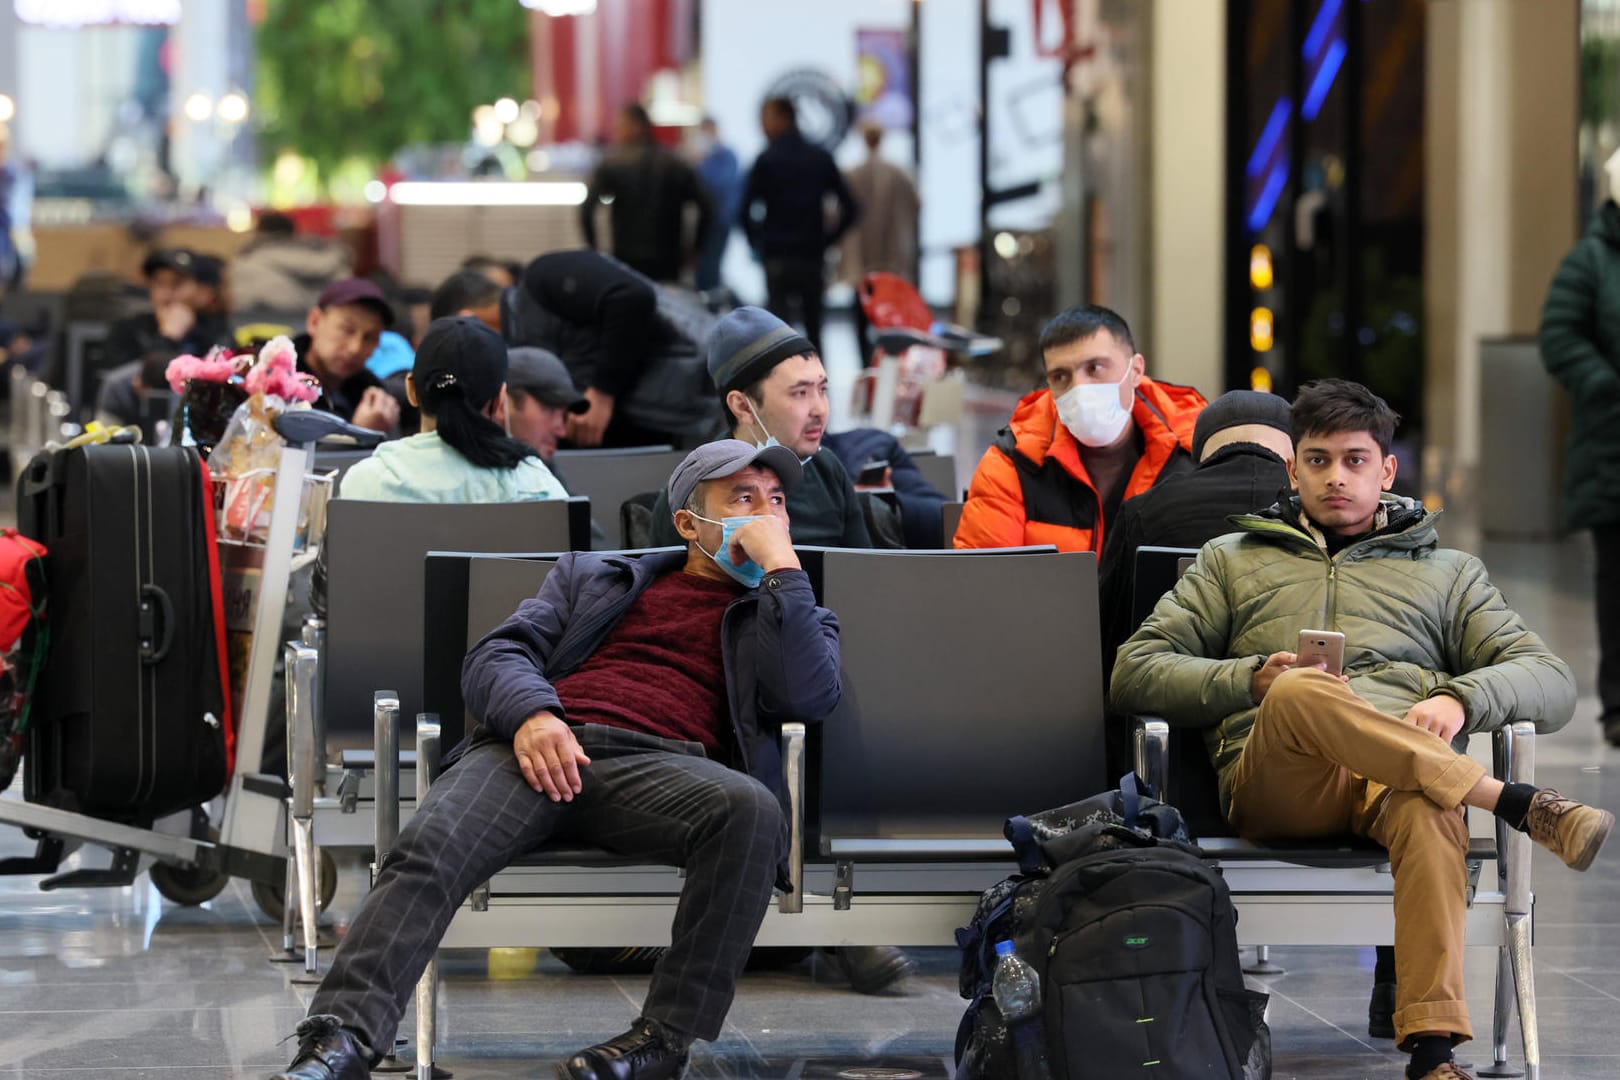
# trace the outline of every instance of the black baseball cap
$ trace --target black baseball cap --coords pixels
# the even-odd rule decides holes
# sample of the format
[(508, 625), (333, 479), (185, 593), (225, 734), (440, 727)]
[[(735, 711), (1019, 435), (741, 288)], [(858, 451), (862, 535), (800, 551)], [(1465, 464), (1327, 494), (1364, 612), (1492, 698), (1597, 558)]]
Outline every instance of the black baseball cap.
[(194, 278), (199, 284), (214, 287), (222, 286), (225, 265), (223, 260), (216, 256), (198, 253), (194, 255), (192, 261)]
[(142, 264), (143, 277), (150, 278), (159, 270), (167, 269), (195, 278), (197, 256), (188, 249), (180, 248), (156, 249), (147, 255)]
[(417, 394), (427, 400), (450, 386), (459, 386), (466, 401), (480, 410), (495, 399), (506, 380), (508, 367), (507, 346), (501, 337), (476, 318), (460, 316), (436, 318), (429, 326), (416, 352), (412, 372)]
[(531, 346), (517, 346), (508, 349), (508, 365), (507, 382), (510, 387), (524, 392), (550, 407), (566, 409), (577, 414), (589, 411), (589, 402), (574, 384), (565, 365), (557, 356), (548, 350)]
[(391, 327), (395, 321), (393, 309), (378, 286), (366, 278), (352, 277), (336, 281), (326, 287), (319, 295), (316, 306), (323, 309), (332, 306), (357, 305), (367, 307), (377, 312), (381, 318), (384, 327)]

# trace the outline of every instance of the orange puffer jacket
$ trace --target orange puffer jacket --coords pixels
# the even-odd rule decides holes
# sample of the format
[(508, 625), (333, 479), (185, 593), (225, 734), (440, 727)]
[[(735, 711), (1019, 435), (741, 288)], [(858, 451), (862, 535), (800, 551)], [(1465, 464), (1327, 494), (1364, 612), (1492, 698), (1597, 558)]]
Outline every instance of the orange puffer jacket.
[[(1080, 445), (1059, 420), (1050, 390), (1042, 389), (1023, 397), (1015, 409), (1010, 423), (984, 455), (974, 475), (954, 542), (955, 548), (987, 548), (1053, 544), (1061, 550), (1102, 552), (1105, 522), (1101, 518), (1101, 500), (1080, 457)], [(1164, 477), (1193, 468), (1191, 446), (1194, 424), (1206, 401), (1196, 389), (1142, 378), (1131, 417), (1144, 438), (1143, 451), (1131, 474), (1124, 497), (1142, 494)]]

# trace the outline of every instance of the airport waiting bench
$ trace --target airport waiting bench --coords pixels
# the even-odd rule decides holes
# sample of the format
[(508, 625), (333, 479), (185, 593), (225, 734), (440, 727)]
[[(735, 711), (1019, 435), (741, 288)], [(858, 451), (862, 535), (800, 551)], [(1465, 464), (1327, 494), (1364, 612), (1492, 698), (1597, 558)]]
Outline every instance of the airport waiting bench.
[[(1095, 556), (1048, 549), (962, 552), (801, 549), (799, 554), (822, 602), (840, 616), (845, 695), (839, 711), (820, 725), (783, 724), (783, 761), (791, 799), (790, 892), (781, 893), (758, 934), (759, 945), (815, 946), (855, 945), (954, 946), (954, 929), (970, 921), (981, 892), (1017, 868), (1002, 829), (1007, 815), (1068, 803), (1104, 789)], [(443, 948), (518, 946), (609, 947), (666, 945), (681, 883), (677, 868), (639, 864), (599, 850), (549, 844), (498, 874), (469, 898), (440, 943)], [(466, 724), (458, 673), (468, 643), (510, 615), (519, 601), (535, 594), (556, 559), (436, 553), (427, 559), (422, 693), (428, 710), (415, 724), (417, 797), (436, 776), (442, 749), (460, 740)], [(398, 702), (384, 693), (378, 700), (377, 788), (398, 791)], [(417, 994), (417, 1066), (420, 1074), (434, 1060), (436, 980), (431, 966)], [(379, 802), (380, 832), (398, 820)]]

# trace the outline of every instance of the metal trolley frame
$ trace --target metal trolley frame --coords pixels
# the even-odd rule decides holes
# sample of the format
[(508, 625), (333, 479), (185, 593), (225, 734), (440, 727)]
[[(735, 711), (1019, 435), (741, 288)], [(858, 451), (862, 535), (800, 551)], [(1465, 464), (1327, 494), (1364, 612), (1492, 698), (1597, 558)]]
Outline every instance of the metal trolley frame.
[[(324, 413), (297, 409), (277, 419), (276, 429), (286, 442), (278, 454), (275, 491), (298, 491), (301, 497), (273, 499), (252, 620), (251, 644), (237, 732), (235, 768), (220, 796), (212, 801), (208, 824), (218, 832), (202, 828), (197, 813), (170, 816), (145, 828), (14, 799), (0, 800), (0, 823), (19, 826), (39, 842), (34, 856), (0, 860), (0, 874), (47, 874), (40, 888), (128, 885), (142, 870), (162, 868), (203, 877), (240, 877), (285, 890), (288, 901), (294, 893), (287, 839), (287, 783), (277, 776), (260, 773), (290, 581), (296, 560), (295, 549), (305, 483), (322, 481), (312, 475), (316, 443), (325, 438), (372, 444), (380, 438)], [(55, 873), (63, 858), (82, 843), (111, 850), (111, 866)], [(322, 632), (318, 622), (306, 627), (305, 637)], [(226, 541), (259, 547), (258, 541)]]

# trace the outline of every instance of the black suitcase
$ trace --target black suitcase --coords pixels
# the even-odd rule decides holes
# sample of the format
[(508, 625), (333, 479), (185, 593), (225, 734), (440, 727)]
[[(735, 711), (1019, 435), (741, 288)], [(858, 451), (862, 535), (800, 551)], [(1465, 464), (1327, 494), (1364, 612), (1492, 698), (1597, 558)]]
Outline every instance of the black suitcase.
[(105, 817), (142, 822), (206, 802), (222, 792), (227, 778), (227, 701), (222, 663), (223, 629), (211, 491), (206, 469), (194, 449), (114, 444), (40, 453), (19, 480), (18, 531), (47, 545), (50, 588), (49, 649), (36, 694), (25, 760), (25, 798)]

